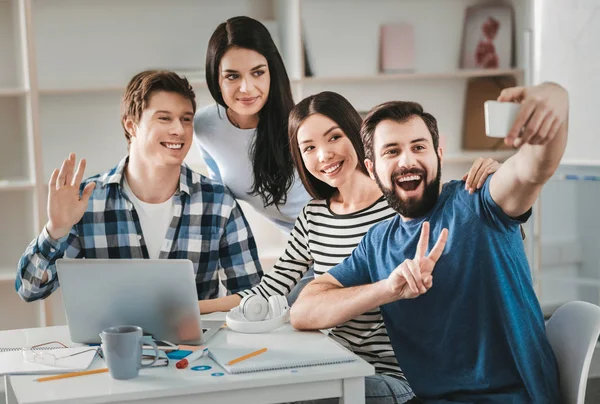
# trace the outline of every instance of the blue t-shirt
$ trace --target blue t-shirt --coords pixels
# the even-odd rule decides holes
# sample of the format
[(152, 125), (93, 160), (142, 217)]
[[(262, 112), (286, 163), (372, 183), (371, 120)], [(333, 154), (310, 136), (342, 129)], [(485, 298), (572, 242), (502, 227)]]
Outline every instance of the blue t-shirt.
[(430, 222), (429, 252), (437, 240), (442, 229), (447, 227), (449, 235), (445, 249), (433, 272), (433, 286), (427, 293), (415, 299), (398, 301), (382, 306), (383, 317), (398, 361), (417, 396), (431, 403), (559, 403), (558, 374), (555, 358), (546, 336), (543, 315), (534, 291), (519, 225), (530, 216), (531, 211), (517, 219), (507, 216), (491, 198), (488, 179), (482, 189), (472, 195), (464, 190), (464, 181), (455, 181), (445, 184), (436, 205), (425, 217), (404, 222), (400, 216), (373, 226), (350, 257), (328, 272), (346, 287), (382, 281), (404, 260), (414, 258), (422, 224), (425, 220)]

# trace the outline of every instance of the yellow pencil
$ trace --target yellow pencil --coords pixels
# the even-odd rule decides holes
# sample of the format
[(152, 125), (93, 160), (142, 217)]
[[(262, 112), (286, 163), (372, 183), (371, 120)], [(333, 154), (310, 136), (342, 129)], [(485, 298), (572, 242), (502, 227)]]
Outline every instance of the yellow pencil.
[(42, 382), (61, 379), (66, 378), (75, 377), (93, 374), (103, 373), (108, 372), (108, 368), (102, 368), (100, 369), (90, 370), (68, 373), (62, 374), (46, 377), (44, 377), (36, 379), (36, 381), (41, 382)]
[(242, 361), (258, 355), (263, 353), (267, 351), (267, 348), (263, 348), (261, 349), (232, 360), (227, 363), (227, 365), (231, 366), (232, 365)]

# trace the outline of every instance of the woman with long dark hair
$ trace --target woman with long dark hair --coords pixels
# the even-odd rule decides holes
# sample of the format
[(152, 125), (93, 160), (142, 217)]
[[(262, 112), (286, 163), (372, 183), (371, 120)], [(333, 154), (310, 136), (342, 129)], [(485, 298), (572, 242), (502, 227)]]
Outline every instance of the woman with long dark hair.
[[(335, 92), (323, 92), (305, 99), (295, 106), (290, 115), (288, 133), (292, 159), (305, 187), (314, 199), (306, 205), (300, 214), (290, 235), (286, 250), (276, 264), (274, 270), (264, 275), (259, 286), (229, 296), (200, 302), (201, 312), (227, 311), (239, 304), (243, 296), (254, 294), (267, 298), (274, 294), (287, 295), (312, 265), (316, 276), (321, 275), (350, 255), (371, 226), (397, 215), (383, 196), (375, 181), (370, 178), (364, 163), (365, 155), (360, 135), (361, 119), (358, 113), (345, 98)], [(377, 374), (366, 378), (366, 403), (392, 402), (405, 403), (413, 399), (414, 395), (399, 366), (391, 346), (379, 309), (375, 309), (331, 330), (330, 336), (373, 365)], [(475, 162), (471, 176), (481, 182), (499, 166), (491, 159)]]
[(242, 16), (231, 18), (218, 26), (209, 40), (206, 58), (206, 81), (210, 92), (216, 103), (201, 109), (196, 113), (194, 126), (201, 153), (209, 169), (209, 176), (225, 184), (237, 199), (248, 203), (263, 216), (286, 232), (290, 232), (301, 209), (310, 199), (295, 172), (286, 135), (289, 113), (294, 105), (288, 76), (282, 59), (266, 27), (257, 20)]

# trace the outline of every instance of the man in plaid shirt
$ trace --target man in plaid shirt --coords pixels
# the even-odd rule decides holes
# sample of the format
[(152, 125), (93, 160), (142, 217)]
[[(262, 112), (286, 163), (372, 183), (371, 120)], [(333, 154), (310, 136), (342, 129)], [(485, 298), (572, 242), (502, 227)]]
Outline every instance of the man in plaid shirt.
[(136, 258), (187, 259), (192, 260), (196, 274), (196, 287), (199, 300), (218, 297), (219, 282), (231, 293), (247, 289), (258, 284), (262, 275), (255, 242), (247, 221), (233, 196), (222, 184), (212, 181), (193, 171), (183, 163), (193, 140), (193, 118), (196, 108), (195, 95), (188, 81), (171, 72), (161, 71), (147, 71), (137, 74), (128, 85), (121, 104), (122, 123), (129, 146), (129, 154), (111, 171), (83, 180), (86, 160), (81, 160), (75, 172), (76, 157), (73, 153), (52, 174), (49, 185), (48, 213), (49, 219), (41, 234), (31, 242), (19, 262), (15, 287), (22, 299), (29, 301), (46, 298), (59, 287), (55, 263), (58, 258)]

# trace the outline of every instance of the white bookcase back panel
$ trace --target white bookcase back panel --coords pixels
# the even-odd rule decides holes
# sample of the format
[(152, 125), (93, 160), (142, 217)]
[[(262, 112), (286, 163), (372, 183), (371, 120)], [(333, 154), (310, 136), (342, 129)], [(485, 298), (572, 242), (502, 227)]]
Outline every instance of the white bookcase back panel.
[(29, 158), (27, 154), (26, 117), (25, 101), (26, 97), (20, 96), (12, 97), (0, 97), (0, 141), (2, 145), (0, 148), (0, 181), (5, 181), (26, 180), (30, 179), (29, 166)]
[(25, 302), (19, 297), (15, 291), (14, 282), (2, 282), (0, 285), (0, 307), (6, 308), (0, 311), (0, 330), (6, 330), (37, 327), (40, 326), (39, 321), (40, 305), (44, 303), (41, 301), (30, 303)]
[(54, 96), (41, 96), (40, 101), (40, 128), (41, 146), (44, 154), (43, 163), (43, 182), (47, 183), (53, 170), (61, 167), (63, 160), (67, 158), (70, 152), (76, 153), (77, 159), (84, 158), (88, 161), (84, 177), (88, 177), (106, 171), (116, 165), (127, 153), (127, 142), (120, 121), (120, 106), (121, 94), (117, 92), (96, 94), (92, 97), (82, 94)]
[(429, 80), (386, 82), (378, 82), (362, 84), (358, 83), (334, 83), (328, 84), (317, 82), (304, 85), (303, 93), (305, 97), (325, 90), (337, 92), (349, 100), (359, 112), (364, 112), (381, 103), (393, 100), (412, 101), (421, 103), (425, 111), (431, 113), (437, 120), (440, 134), (444, 139), (444, 152), (450, 154), (460, 153), (462, 149), (462, 140), (466, 79), (448, 79), (446, 80)]
[(394, 1), (390, 0), (367, 1), (363, 0), (303, 0), (302, 5), (302, 18), (303, 30), (310, 62), (315, 76), (361, 76), (378, 74), (380, 27), (384, 23), (403, 22), (412, 24), (414, 29), (415, 71), (420, 73), (453, 71), (458, 68), (461, 51), (462, 30), (466, 7), (480, 3), (474, 0), (453, 0), (449, 1), (431, 0)]
[(9, 89), (22, 87), (22, 83), (19, 79), (20, 60), (18, 28), (14, 1), (0, 1), (0, 56), (0, 89)]
[(34, 27), (40, 88), (44, 90), (112, 86), (125, 86), (130, 77), (142, 70), (153, 68), (176, 70), (191, 69), (204, 70), (207, 45), (210, 36), (218, 24), (236, 15), (247, 15), (258, 19), (269, 20), (273, 18), (273, 3), (266, 0), (230, 0), (226, 1), (210, 0), (175, 0), (167, 2), (160, 0), (107, 0), (100, 2), (85, 0), (39, 0), (34, 2)]
[(4, 235), (10, 235), (10, 237), (4, 237), (0, 246), (0, 272), (4, 275), (8, 273), (16, 273), (18, 261), (27, 246), (35, 236), (33, 221), (33, 199), (31, 191), (15, 191), (13, 192), (4, 192), (0, 194), (0, 227)]

